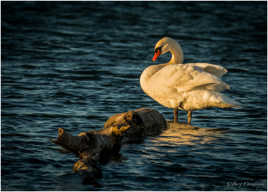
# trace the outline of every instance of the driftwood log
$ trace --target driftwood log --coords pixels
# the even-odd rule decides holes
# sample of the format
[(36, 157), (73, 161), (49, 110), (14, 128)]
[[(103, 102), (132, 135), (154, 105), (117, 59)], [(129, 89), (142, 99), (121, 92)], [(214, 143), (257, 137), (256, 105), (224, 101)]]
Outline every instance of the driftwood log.
[(85, 175), (83, 182), (86, 183), (97, 184), (96, 179), (102, 177), (101, 166), (102, 165), (110, 161), (111, 159), (120, 157), (119, 151), (122, 145), (129, 143), (137, 143), (143, 141), (146, 136), (158, 136), (163, 130), (167, 128), (167, 124), (162, 114), (155, 110), (147, 108), (141, 108), (136, 110), (114, 115), (109, 118), (104, 125), (104, 128), (96, 131), (81, 132), (78, 136), (74, 136), (67, 132), (62, 128), (58, 128), (58, 136), (53, 142), (74, 153), (80, 158), (73, 166), (73, 171)]

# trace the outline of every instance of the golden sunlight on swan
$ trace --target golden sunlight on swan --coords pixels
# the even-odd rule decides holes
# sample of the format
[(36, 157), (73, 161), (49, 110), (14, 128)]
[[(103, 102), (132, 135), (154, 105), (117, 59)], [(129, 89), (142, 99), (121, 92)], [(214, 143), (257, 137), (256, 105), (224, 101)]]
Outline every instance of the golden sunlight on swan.
[(191, 123), (192, 111), (213, 107), (224, 108), (236, 107), (240, 104), (220, 92), (230, 88), (229, 85), (222, 81), (221, 78), (227, 71), (224, 67), (206, 63), (193, 63), (183, 64), (184, 56), (180, 45), (174, 40), (165, 36), (157, 42), (155, 46), (155, 53), (153, 59), (154, 62), (160, 55), (170, 52), (172, 56), (170, 61), (164, 64), (152, 65), (146, 68), (142, 73), (140, 79), (140, 83), (141, 87), (145, 93), (163, 106), (174, 109), (174, 122), (178, 122), (178, 110), (182, 110), (187, 111), (188, 123), (189, 125)]

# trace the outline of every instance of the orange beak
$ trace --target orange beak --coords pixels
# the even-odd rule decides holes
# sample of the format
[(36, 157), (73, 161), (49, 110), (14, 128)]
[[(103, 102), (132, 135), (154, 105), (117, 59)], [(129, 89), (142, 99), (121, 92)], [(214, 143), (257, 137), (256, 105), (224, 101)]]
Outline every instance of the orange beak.
[(159, 48), (154, 54), (153, 59), (152, 57), (152, 61), (156, 61), (157, 59), (160, 55), (161, 54), (161, 50)]

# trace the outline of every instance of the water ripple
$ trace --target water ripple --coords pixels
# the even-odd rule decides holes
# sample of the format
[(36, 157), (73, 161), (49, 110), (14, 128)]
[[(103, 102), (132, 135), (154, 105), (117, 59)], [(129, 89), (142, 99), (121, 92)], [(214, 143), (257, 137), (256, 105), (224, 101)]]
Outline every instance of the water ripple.
[[(262, 2), (123, 2), (2, 2), (2, 19), (1, 102), (2, 172), (2, 190), (168, 190), (266, 190), (267, 100), (266, 66), (267, 62), (266, 23), (266, 5)], [(74, 134), (84, 131), (100, 129), (109, 116), (141, 107), (150, 107), (159, 111), (168, 119), (172, 119), (172, 111), (161, 106), (144, 94), (139, 85), (140, 74), (146, 67), (152, 64), (153, 46), (162, 36), (169, 36), (179, 41), (183, 48), (186, 62), (205, 62), (222, 65), (228, 69), (228, 73), (222, 78), (233, 88), (225, 93), (243, 103), (241, 109), (211, 109), (193, 112), (193, 124), (197, 127), (192, 129), (183, 129), (170, 128), (157, 137), (149, 137), (143, 143), (123, 146), (121, 153), (125, 158), (120, 162), (113, 162), (103, 167), (103, 178), (98, 181), (100, 185), (96, 186), (82, 185), (82, 176), (72, 173), (72, 165), (78, 158), (60, 149), (49, 141), (57, 135), (57, 128), (62, 127)], [(170, 56), (165, 54), (158, 62), (166, 62)], [(180, 111), (180, 119), (186, 121), (186, 114)]]

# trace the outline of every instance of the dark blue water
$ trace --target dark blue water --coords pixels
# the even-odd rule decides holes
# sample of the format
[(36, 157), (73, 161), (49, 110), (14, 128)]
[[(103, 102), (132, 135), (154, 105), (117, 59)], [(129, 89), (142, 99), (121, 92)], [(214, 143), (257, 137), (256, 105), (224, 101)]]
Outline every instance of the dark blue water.
[[(179, 2), (56, 2), (1, 2), (1, 14), (2, 18), (1, 31), (2, 44), (1, 73), (1, 166), (2, 190), (266, 190), (267, 150), (267, 30), (266, 2), (195, 2), (191, 3)], [(172, 110), (163, 107), (144, 94), (139, 85), (139, 76), (146, 67), (152, 64), (153, 46), (162, 36), (169, 36), (179, 41), (183, 48), (187, 62), (204, 62), (223, 65), (230, 72), (223, 78), (233, 89), (226, 94), (244, 104), (242, 109), (211, 109), (194, 112), (192, 123), (200, 129), (172, 129), (165, 131), (161, 136), (148, 138), (141, 144), (127, 145), (120, 150), (125, 159), (121, 162), (112, 162), (103, 167), (103, 178), (99, 180), (101, 186), (97, 188), (83, 184), (80, 176), (72, 173), (72, 165), (78, 159), (72, 154), (61, 153), (55, 145), (49, 141), (57, 136), (57, 128), (62, 127), (73, 134), (94, 129), (100, 129), (109, 116), (142, 107), (150, 107), (158, 110), (168, 119), (172, 119)], [(185, 112), (179, 112), (180, 119), (186, 120)], [(158, 63), (167, 61), (170, 56), (163, 56)]]

